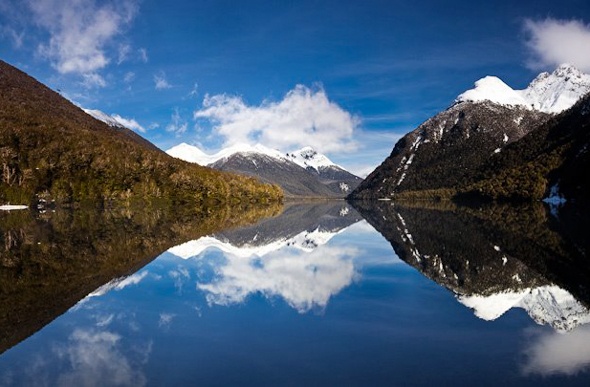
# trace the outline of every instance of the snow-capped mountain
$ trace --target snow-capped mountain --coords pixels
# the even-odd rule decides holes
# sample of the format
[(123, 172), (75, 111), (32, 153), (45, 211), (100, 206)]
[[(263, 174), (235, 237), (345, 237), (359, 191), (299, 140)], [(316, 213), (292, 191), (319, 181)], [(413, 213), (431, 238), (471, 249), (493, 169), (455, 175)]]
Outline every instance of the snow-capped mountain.
[(318, 153), (310, 147), (286, 154), (259, 144), (253, 146), (244, 144), (231, 146), (213, 154), (208, 154), (194, 146), (183, 143), (168, 150), (167, 153), (172, 156), (183, 160), (214, 168), (258, 177), (264, 181), (280, 185), (288, 196), (296, 196), (319, 197), (325, 196), (336, 197), (342, 197), (346, 195), (360, 183), (362, 179), (353, 175), (333, 162), (326, 156)]
[(561, 112), (573, 106), (581, 97), (590, 92), (590, 75), (583, 73), (573, 66), (568, 64), (562, 64), (552, 73), (543, 72), (532, 81), (526, 89), (520, 90), (514, 90), (497, 77), (491, 76), (484, 77), (475, 83), (475, 88), (467, 91), (457, 97), (456, 102), (478, 102), (487, 101), (504, 105), (521, 106), (526, 108), (552, 114)]
[[(496, 77), (486, 77), (476, 82), (476, 87), (461, 94), (451, 107), (429, 119), (398, 141), (389, 157), (359, 185), (349, 197), (359, 199), (398, 198), (404, 195), (452, 196), (464, 192), (492, 195), (519, 196), (526, 199), (543, 195), (543, 182), (537, 181), (531, 186), (526, 185), (533, 180), (526, 171), (517, 172), (517, 176), (525, 176), (520, 184), (498, 184), (503, 187), (510, 186), (510, 193), (489, 183), (485, 187), (493, 187), (493, 192), (488, 193), (472, 188), (484, 176), (490, 176), (501, 171), (498, 166), (515, 158), (514, 151), (523, 155), (533, 155), (538, 161), (540, 153), (549, 152), (556, 146), (569, 142), (583, 151), (585, 141), (571, 140), (576, 137), (584, 136), (583, 130), (571, 135), (564, 134), (583, 124), (583, 106), (577, 107), (590, 91), (590, 75), (584, 74), (571, 66), (562, 65), (552, 73), (541, 73), (525, 90), (514, 90)], [(555, 135), (565, 137), (547, 148), (541, 134), (535, 140), (531, 138), (539, 128), (554, 131)], [(564, 109), (575, 110), (571, 119), (565, 116)], [(505, 148), (511, 149), (513, 157), (503, 157)], [(574, 150), (565, 152), (566, 147), (561, 154), (582, 154)], [(513, 163), (502, 168), (513, 169), (520, 166)], [(556, 113), (563, 113), (557, 119), (549, 121)], [(558, 181), (552, 181), (546, 188), (546, 192)], [(527, 159), (520, 162), (521, 167), (531, 161)], [(575, 118), (576, 126), (567, 123)], [(545, 125), (548, 121), (554, 130)], [(534, 146), (535, 150), (527, 149)]]
[(310, 168), (320, 172), (321, 169), (331, 167), (340, 167), (334, 163), (326, 156), (317, 152), (313, 148), (308, 146), (293, 152), (285, 154), (287, 158), (297, 164), (306, 169)]
[(264, 155), (279, 160), (287, 160), (284, 154), (277, 150), (266, 147), (260, 144), (253, 145), (243, 144), (234, 145), (223, 149), (213, 154), (208, 154), (204, 152), (198, 147), (184, 143), (178, 145), (173, 147), (165, 152), (176, 158), (204, 166), (208, 166), (236, 154), (253, 155)]

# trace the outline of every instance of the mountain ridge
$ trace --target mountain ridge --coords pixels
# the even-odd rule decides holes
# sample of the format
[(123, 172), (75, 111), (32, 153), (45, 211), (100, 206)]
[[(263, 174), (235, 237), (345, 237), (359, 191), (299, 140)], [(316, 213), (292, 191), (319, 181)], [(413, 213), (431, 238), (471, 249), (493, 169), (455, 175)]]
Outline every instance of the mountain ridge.
[[(551, 74), (543, 73), (536, 77), (525, 90), (515, 91), (494, 76), (479, 80), (475, 88), (460, 95), (452, 106), (429, 119), (398, 141), (389, 156), (349, 195), (349, 199), (448, 199), (466, 195), (505, 200), (538, 200), (547, 197), (560, 179), (559, 173), (582, 172), (585, 158), (566, 155), (583, 151), (588, 143), (583, 129), (575, 130), (571, 126), (585, 127), (588, 123), (584, 112), (587, 107), (579, 101), (587, 100), (590, 92), (590, 75), (583, 74), (571, 66), (561, 66)], [(559, 113), (544, 112), (540, 108), (550, 111), (565, 107), (569, 108)], [(567, 156), (570, 165), (579, 165), (566, 170), (563, 166)], [(581, 199), (581, 190), (574, 187), (574, 195)], [(559, 136), (560, 130), (568, 134)], [(523, 96), (528, 93), (530, 102)], [(571, 176), (570, 183), (577, 178)]]
[(319, 153), (310, 147), (305, 147), (297, 151), (286, 153), (257, 144), (258, 145), (239, 144), (221, 150), (214, 154), (207, 154), (197, 147), (185, 143), (181, 143), (167, 151), (171, 156), (224, 171), (229, 171), (259, 178), (264, 182), (277, 184), (282, 187), (287, 196), (298, 197), (324, 197), (343, 198), (363, 180), (333, 162), (326, 156)]
[(487, 76), (477, 81), (474, 88), (466, 91), (458, 96), (455, 101), (456, 103), (467, 102), (477, 102), (488, 101), (504, 105), (522, 106), (528, 109), (554, 114), (560, 113), (570, 108), (584, 95), (590, 92), (590, 75), (583, 73), (574, 66), (567, 64), (563, 64), (551, 73), (546, 72), (540, 73), (524, 90), (514, 90), (497, 77), (493, 76)]

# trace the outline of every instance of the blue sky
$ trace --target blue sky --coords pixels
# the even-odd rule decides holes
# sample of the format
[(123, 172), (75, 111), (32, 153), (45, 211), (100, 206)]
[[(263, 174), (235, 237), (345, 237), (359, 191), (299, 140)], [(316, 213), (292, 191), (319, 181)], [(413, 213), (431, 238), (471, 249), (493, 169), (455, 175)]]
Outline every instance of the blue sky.
[(3, 0), (0, 4), (0, 58), (16, 66), (85, 108), (97, 109), (127, 119), (138, 132), (164, 150), (184, 141), (212, 151), (237, 142), (254, 142), (288, 151), (310, 144), (353, 172), (366, 175), (389, 154), (397, 139), (452, 103), (455, 97), (485, 75), (497, 75), (513, 88), (523, 88), (541, 71), (554, 69), (559, 63), (569, 62), (590, 73), (590, 4), (587, 0), (539, 1), (321, 1), (317, 0), (279, 1), (37, 0)]

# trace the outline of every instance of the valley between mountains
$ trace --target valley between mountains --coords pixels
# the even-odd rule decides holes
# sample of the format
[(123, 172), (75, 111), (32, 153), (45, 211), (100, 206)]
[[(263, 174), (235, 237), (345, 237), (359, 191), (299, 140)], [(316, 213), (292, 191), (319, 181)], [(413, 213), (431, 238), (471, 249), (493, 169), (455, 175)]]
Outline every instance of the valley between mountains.
[(0, 126), (2, 181), (0, 196), (2, 204), (14, 203), (25, 204), (51, 201), (67, 205), (90, 200), (102, 203), (127, 202), (137, 200), (171, 200), (178, 202), (272, 201), (287, 198), (322, 198), (359, 200), (456, 199), (474, 198), (490, 200), (573, 202), (584, 204), (589, 190), (590, 144), (590, 76), (569, 65), (561, 65), (553, 73), (541, 73), (523, 90), (514, 90), (496, 77), (486, 76), (475, 83), (475, 87), (459, 95), (450, 107), (425, 122), (399, 140), (388, 158), (363, 180), (310, 147), (284, 152), (262, 145), (237, 145), (209, 154), (195, 146), (182, 143), (164, 152), (124, 126), (120, 120), (96, 110), (81, 109), (12, 66), (0, 62), (1, 111)]

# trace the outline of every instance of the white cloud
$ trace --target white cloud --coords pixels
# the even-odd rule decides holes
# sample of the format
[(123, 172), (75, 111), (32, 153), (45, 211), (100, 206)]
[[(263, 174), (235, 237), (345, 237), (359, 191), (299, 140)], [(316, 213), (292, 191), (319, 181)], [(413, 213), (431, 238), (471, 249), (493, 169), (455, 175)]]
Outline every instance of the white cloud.
[(149, 59), (148, 57), (147, 50), (144, 48), (139, 48), (138, 51), (140, 58), (143, 61), (141, 62), (147, 63)]
[(110, 61), (107, 49), (117, 35), (121, 34), (125, 26), (129, 24), (135, 15), (138, 8), (136, 0), (113, 1), (102, 1), (98, 3), (93, 0), (29, 0), (28, 4), (38, 25), (46, 29), (50, 34), (49, 42), (40, 45), (38, 49), (42, 55), (52, 61), (53, 65), (60, 73), (93, 74), (106, 66)]
[(104, 87), (106, 86), (106, 82), (103, 77), (96, 73), (87, 73), (82, 75), (83, 79), (82, 84), (83, 85), (87, 88)]
[(135, 78), (136, 74), (133, 72), (127, 72), (124, 77), (124, 82), (127, 83), (131, 83)]
[(119, 45), (118, 54), (118, 59), (117, 64), (120, 64), (124, 62), (128, 57), (131, 50), (131, 46), (128, 44), (121, 44)]
[(186, 132), (188, 127), (188, 124), (180, 115), (178, 108), (176, 108), (173, 113), (171, 117), (171, 121), (166, 127), (166, 131), (175, 133), (178, 136)]
[(197, 97), (198, 93), (198, 83), (195, 82), (192, 89), (189, 93), (189, 97)]
[(17, 49), (19, 49), (22, 47), (24, 40), (25, 32), (24, 30), (19, 33), (13, 28), (12, 28), (8, 26), (2, 26), (4, 27), (0, 27), (0, 36), (9, 38), (12, 42), (13, 46)]
[(529, 66), (535, 69), (551, 67), (555, 67), (560, 64), (567, 63), (574, 65), (583, 71), (590, 72), (590, 25), (577, 20), (559, 20), (550, 18), (540, 21), (536, 21), (528, 19), (524, 21), (524, 30), (528, 34), (526, 44), (533, 51), (534, 56), (529, 62)]
[(277, 102), (264, 101), (260, 106), (248, 106), (241, 97), (225, 95), (205, 96), (202, 109), (194, 112), (194, 119), (206, 119), (215, 125), (213, 131), (224, 138), (226, 147), (241, 143), (261, 143), (266, 146), (287, 151), (304, 146), (311, 146), (321, 152), (347, 151), (356, 149), (357, 145), (352, 138), (355, 130), (359, 124), (359, 119), (329, 100), (326, 92), (322, 89), (313, 90), (305, 86), (299, 85), (289, 91), (281, 101)]
[(524, 352), (527, 356), (527, 360), (522, 368), (523, 374), (538, 374), (546, 376), (560, 374), (573, 375), (586, 370), (590, 369), (590, 332), (590, 325), (584, 325), (568, 333), (551, 332), (533, 336), (535, 340)]
[(159, 317), (158, 326), (159, 327), (169, 328), (173, 320), (176, 316), (176, 314), (164, 313), (160, 313)]
[(143, 133), (147, 132), (145, 131), (147, 130), (134, 119), (131, 119), (125, 118), (117, 114), (111, 115), (114, 120), (123, 126), (129, 129), (130, 129)]
[(168, 89), (172, 87), (167, 80), (166, 77), (165, 73), (162, 72), (162, 73), (155, 75), (154, 76), (155, 89), (158, 90)]

